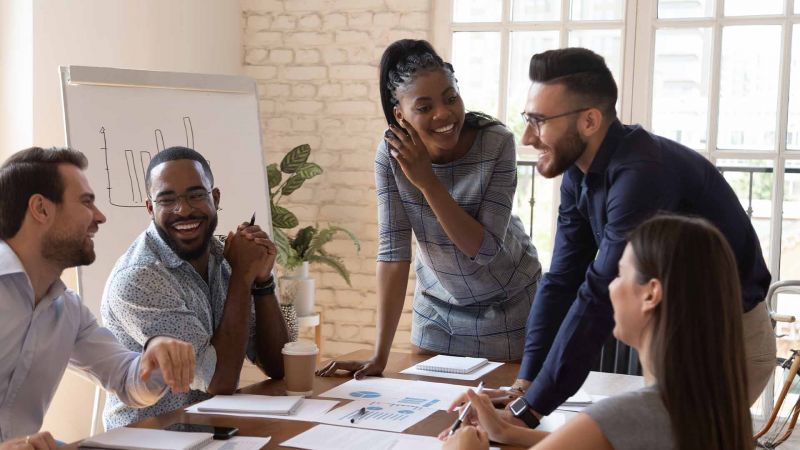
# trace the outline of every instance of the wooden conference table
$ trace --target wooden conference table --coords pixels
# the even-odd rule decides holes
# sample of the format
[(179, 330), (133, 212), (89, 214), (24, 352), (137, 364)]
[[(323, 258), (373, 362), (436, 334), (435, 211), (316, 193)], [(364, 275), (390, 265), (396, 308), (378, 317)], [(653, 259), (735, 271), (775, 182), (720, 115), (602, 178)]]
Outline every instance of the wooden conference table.
[[(180, 409), (151, 418), (145, 419), (130, 426), (145, 428), (163, 428), (174, 423), (193, 423), (238, 428), (240, 436), (272, 437), (265, 449), (289, 448), (279, 444), (317, 425), (317, 423), (259, 418), (189, 414)], [(642, 377), (592, 372), (583, 387), (588, 394), (613, 395), (640, 388), (643, 384)], [(423, 376), (401, 374), (400, 371), (426, 359), (431, 356), (416, 355), (392, 352), (383, 376), (392, 378), (421, 380), (465, 385), (465, 388), (477, 386), (477, 381), (465, 381)], [(437, 411), (421, 422), (403, 431), (408, 434), (435, 436), (441, 431), (451, 425), (456, 418), (456, 414)], [(520, 365), (511, 363), (502, 365), (482, 378), (487, 387), (509, 386), (515, 379)], [(285, 395), (285, 383), (281, 380), (268, 380), (240, 389), (241, 393), (269, 395)], [(313, 398), (352, 378), (342, 372), (341, 375), (326, 378), (315, 377)], [(340, 359), (368, 359), (372, 354), (372, 350), (362, 350), (341, 356)], [(77, 442), (64, 448), (72, 449), (77, 448)], [(499, 446), (504, 449), (513, 449), (518, 447)]]

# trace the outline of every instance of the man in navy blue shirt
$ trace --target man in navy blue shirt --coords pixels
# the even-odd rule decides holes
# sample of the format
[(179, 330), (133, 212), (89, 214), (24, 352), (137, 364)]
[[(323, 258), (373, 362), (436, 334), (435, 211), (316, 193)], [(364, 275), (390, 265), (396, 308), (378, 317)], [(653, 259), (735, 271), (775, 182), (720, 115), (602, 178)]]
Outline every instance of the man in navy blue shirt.
[(542, 277), (527, 323), (524, 356), (515, 386), (523, 395), (510, 406), (511, 414), (533, 426), (579, 389), (612, 331), (614, 320), (607, 287), (617, 274), (617, 265), (626, 243), (626, 235), (640, 223), (661, 210), (704, 217), (723, 231), (736, 256), (744, 298), (730, 300), (742, 303), (748, 364), (749, 397), (753, 402), (765, 386), (774, 368), (775, 342), (764, 300), (771, 279), (755, 231), (734, 192), (711, 162), (689, 148), (650, 133), (639, 126), (622, 125), (616, 117), (617, 86), (602, 57), (584, 48), (567, 48), (534, 55), (530, 64), (531, 86), (523, 116), (527, 123), (522, 142), (539, 150), (538, 171), (547, 178), (563, 175), (554, 251), (550, 271)]

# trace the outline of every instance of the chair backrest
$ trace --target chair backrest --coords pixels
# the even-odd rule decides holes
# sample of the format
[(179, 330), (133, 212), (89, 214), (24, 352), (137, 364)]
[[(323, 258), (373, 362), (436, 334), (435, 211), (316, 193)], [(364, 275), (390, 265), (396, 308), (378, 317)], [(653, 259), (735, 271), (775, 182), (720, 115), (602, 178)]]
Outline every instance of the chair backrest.
[(611, 336), (604, 345), (599, 356), (597, 361), (593, 367), (593, 370), (602, 372), (633, 375), (642, 375), (638, 357), (638, 352), (634, 349)]

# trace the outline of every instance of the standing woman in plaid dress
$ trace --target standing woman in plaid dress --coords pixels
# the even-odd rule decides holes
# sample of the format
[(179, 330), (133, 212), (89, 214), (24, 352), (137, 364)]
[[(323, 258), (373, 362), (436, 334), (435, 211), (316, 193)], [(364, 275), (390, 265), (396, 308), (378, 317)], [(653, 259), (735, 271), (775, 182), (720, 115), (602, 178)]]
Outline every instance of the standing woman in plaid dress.
[(331, 361), (317, 372), (321, 376), (333, 375), (338, 369), (355, 372), (356, 378), (380, 374), (385, 367), (404, 303), (412, 256), (411, 234), (416, 238), (416, 286), (414, 298), (411, 340), (415, 350), (421, 353), (483, 357), (504, 362), (521, 359), (525, 336), (524, 329), (541, 270), (536, 251), (519, 218), (511, 214), (517, 180), (516, 153), (513, 134), (498, 121), (481, 113), (465, 113), (452, 66), (444, 62), (427, 41), (402, 39), (389, 46), (383, 54), (380, 71), (381, 102), (389, 127), (377, 148), (375, 170), (379, 217), (377, 266), (378, 296), (377, 342), (373, 358), (362, 361)]

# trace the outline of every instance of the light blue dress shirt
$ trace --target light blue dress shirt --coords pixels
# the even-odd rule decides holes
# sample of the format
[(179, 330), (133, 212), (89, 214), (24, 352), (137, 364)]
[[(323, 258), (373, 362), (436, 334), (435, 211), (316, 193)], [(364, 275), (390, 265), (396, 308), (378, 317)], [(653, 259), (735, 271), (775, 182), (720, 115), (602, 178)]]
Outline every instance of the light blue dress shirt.
[(19, 258), (5, 241), (0, 240), (0, 441), (36, 433), (40, 428), (46, 411), (68, 364), (84, 373), (130, 405), (141, 407), (155, 403), (167, 390), (159, 370), (146, 382), (141, 381), (139, 375), (140, 354), (126, 350), (108, 330), (99, 326), (95, 318), (76, 293), (57, 280), (36, 306), (32, 284)]

